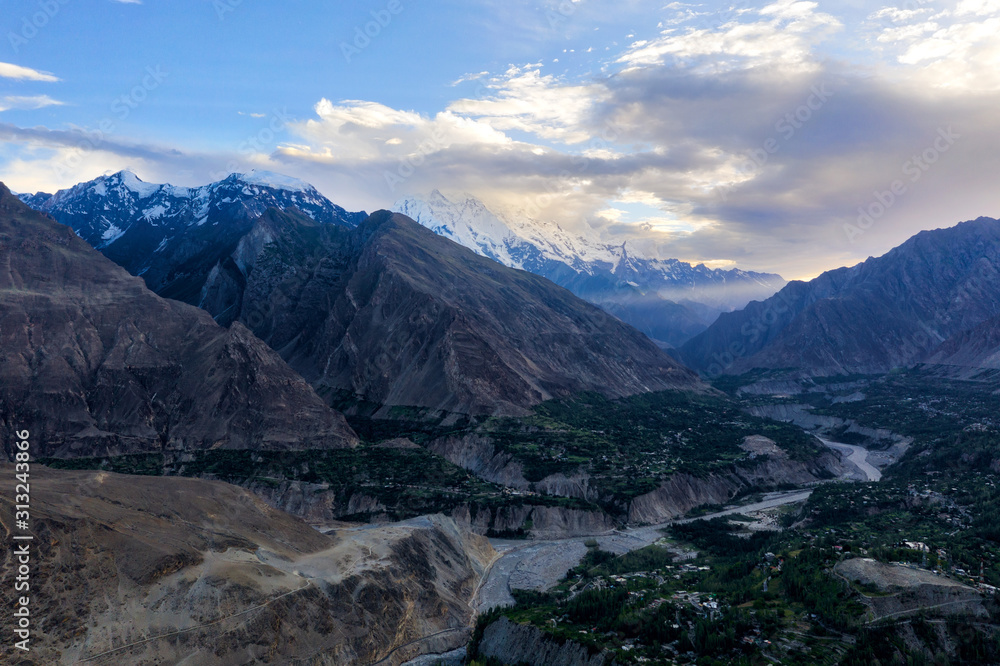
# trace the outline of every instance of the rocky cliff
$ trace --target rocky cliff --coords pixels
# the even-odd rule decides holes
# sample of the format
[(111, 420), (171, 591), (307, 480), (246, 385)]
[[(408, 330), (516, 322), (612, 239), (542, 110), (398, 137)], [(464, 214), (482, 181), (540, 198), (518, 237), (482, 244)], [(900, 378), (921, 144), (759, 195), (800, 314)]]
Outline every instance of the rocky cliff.
[[(452, 508), (449, 515), (463, 528), (477, 534), (495, 536), (524, 536), (534, 538), (557, 538), (607, 533), (617, 527), (616, 520), (602, 511), (562, 507), (533, 503), (531, 498), (522, 498), (521, 502), (513, 501), (498, 507), (465, 502)], [(247, 488), (272, 506), (316, 524), (330, 523), (362, 515), (371, 520), (386, 522), (388, 509), (376, 498), (363, 492), (339, 493), (324, 484), (312, 484), (295, 481), (251, 483)]]
[(77, 457), (205, 448), (324, 448), (353, 446), (358, 440), (341, 415), (329, 409), (306, 382), (243, 325), (220, 328), (205, 311), (152, 294), (141, 279), (134, 278), (90, 247), (70, 229), (27, 207), (0, 183), (0, 423), (6, 429), (27, 429), (33, 433), (35, 456)]
[[(105, 663), (142, 665), (187, 663), (226, 665), (254, 663), (399, 664), (420, 653), (444, 651), (465, 644), (474, 615), (468, 603), (494, 553), (486, 540), (458, 529), (452, 520), (439, 516), (391, 525), (323, 534), (232, 485), (191, 479), (134, 477), (106, 473), (58, 471), (36, 466), (32, 470), (32, 601), (33, 637), (31, 653), (14, 655), (10, 640), (0, 646), (0, 662), (30, 665)], [(0, 496), (0, 536), (9, 542), (13, 529), (11, 500)], [(5, 551), (0, 583), (12, 590), (14, 571), (12, 549)], [(13, 606), (3, 604), (0, 621), (11, 627)], [(13, 465), (2, 465), (0, 471), (13, 478)]]
[(662, 483), (656, 490), (633, 499), (628, 507), (628, 523), (633, 524), (656, 524), (682, 516), (692, 509), (702, 505), (725, 504), (741, 491), (756, 488), (764, 488), (787, 484), (802, 485), (843, 475), (845, 471), (838, 456), (832, 453), (825, 453), (809, 463), (798, 462), (781, 457), (767, 457), (756, 465), (735, 467), (728, 473), (712, 474), (702, 478), (684, 474), (674, 475)]
[(519, 666), (525, 664), (532, 666), (610, 666), (613, 662), (613, 656), (604, 652), (592, 653), (587, 647), (573, 641), (562, 641), (534, 627), (515, 623), (503, 616), (486, 627), (478, 648), (479, 655), (495, 659), (504, 665)]
[[(621, 508), (621, 512), (613, 516), (601, 512), (602, 521), (592, 516), (574, 515), (569, 509), (552, 509), (545, 522), (549, 524), (555, 514), (562, 518), (555, 524), (582, 521), (597, 533), (606, 530), (598, 528), (606, 524), (610, 530), (616, 521), (634, 524), (663, 522), (683, 515), (695, 507), (707, 504), (723, 504), (741, 491), (756, 487), (770, 487), (789, 484), (807, 484), (841, 475), (845, 472), (836, 454), (826, 451), (809, 462), (793, 461), (781, 450), (777, 455), (760, 457), (756, 461), (733, 466), (726, 471), (698, 477), (687, 474), (673, 474), (654, 491), (635, 498)], [(443, 438), (429, 442), (429, 448), (445, 458), (487, 480), (520, 490), (595, 501), (610, 499), (601, 496), (599, 489), (593, 487), (587, 474), (581, 473), (568, 477), (562, 474), (553, 474), (533, 483), (524, 478), (521, 464), (510, 453), (502, 452), (488, 436), (471, 434)], [(542, 529), (538, 519), (549, 513), (536, 509), (531, 520), (533, 534)], [(485, 522), (472, 520), (473, 528), (485, 534)], [(511, 524), (516, 521), (506, 520), (503, 524)], [(577, 512), (584, 515), (598, 512)], [(529, 519), (526, 511), (523, 520)]]
[(997, 315), (966, 331), (956, 334), (947, 340), (927, 359), (927, 363), (959, 366), (974, 369), (1000, 369), (1000, 315)]

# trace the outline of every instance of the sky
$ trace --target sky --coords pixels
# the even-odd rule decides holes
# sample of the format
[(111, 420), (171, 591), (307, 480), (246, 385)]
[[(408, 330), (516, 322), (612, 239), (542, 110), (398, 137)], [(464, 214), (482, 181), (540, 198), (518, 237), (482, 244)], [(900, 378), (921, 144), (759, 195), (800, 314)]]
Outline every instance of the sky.
[(128, 167), (147, 181), (199, 186), (255, 167), (302, 178), (345, 209), (372, 211), (432, 190), (477, 196), (491, 206), (666, 258), (768, 271), (803, 279), (886, 252), (920, 230), (944, 227), (981, 216), (1000, 217), (1000, 0), (902, 0), (896, 4), (855, 0), (670, 3), (635, 0), (363, 0), (350, 2), (223, 0), (5, 0), (0, 25), (0, 179), (16, 192), (53, 191)]

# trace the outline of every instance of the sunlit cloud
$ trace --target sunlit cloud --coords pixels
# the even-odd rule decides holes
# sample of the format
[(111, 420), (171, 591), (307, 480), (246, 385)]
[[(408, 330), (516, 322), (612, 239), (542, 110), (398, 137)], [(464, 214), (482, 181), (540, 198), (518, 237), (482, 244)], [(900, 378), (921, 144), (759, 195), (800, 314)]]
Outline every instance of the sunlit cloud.
[(0, 78), (5, 78), (17, 80), (48, 82), (56, 82), (61, 79), (50, 73), (33, 69), (26, 67), (4, 62), (0, 62)]

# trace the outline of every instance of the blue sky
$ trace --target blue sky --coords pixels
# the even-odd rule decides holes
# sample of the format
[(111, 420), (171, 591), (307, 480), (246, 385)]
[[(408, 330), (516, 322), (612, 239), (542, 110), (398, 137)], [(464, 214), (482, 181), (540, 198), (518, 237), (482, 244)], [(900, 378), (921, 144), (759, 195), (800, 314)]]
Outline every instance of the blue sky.
[(484, 2), (381, 0), (346, 3), (247, 0), (7, 0), (0, 24), (0, 178), (16, 191), (53, 190), (127, 167), (147, 181), (193, 186), (256, 167), (302, 177), (345, 208), (372, 210), (432, 189), (471, 193), (492, 204), (618, 243), (626, 239), (649, 254), (780, 272), (788, 277), (804, 277), (886, 251), (920, 229), (946, 226), (981, 215), (1000, 216), (1000, 190), (995, 183), (1000, 163), (1000, 47), (993, 42), (1000, 26), (1000, 0), (868, 2), (674, 2), (563, 0)]

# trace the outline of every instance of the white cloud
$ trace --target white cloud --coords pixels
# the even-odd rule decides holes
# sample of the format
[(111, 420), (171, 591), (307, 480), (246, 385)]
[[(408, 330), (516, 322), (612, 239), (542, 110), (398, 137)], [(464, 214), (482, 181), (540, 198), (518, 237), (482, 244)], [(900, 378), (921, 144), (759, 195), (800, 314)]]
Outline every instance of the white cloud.
[(985, 16), (988, 15), (995, 15), (1000, 12), (1000, 0), (961, 0), (956, 7), (955, 14), (960, 16), (969, 15)]
[(573, 144), (585, 141), (591, 136), (586, 127), (588, 115), (595, 104), (602, 102), (606, 95), (606, 89), (600, 84), (571, 85), (561, 81), (550, 75), (542, 75), (538, 65), (523, 67), (511, 67), (502, 75), (491, 79), (483, 88), (484, 96), (479, 99), (461, 99), (451, 103), (448, 108), (450, 112), (476, 118), (501, 131), (515, 130), (529, 133), (541, 138)]
[(489, 71), (483, 71), (478, 73), (471, 73), (465, 74), (460, 77), (454, 81), (450, 85), (453, 87), (458, 85), (464, 82), (471, 81), (479, 80), (489, 75)]
[(720, 26), (680, 31), (676, 27), (665, 30), (654, 40), (636, 42), (618, 59), (619, 63), (635, 67), (664, 64), (668, 59), (686, 66), (699, 65), (706, 71), (717, 72), (771, 65), (799, 71), (813, 71), (819, 67), (813, 55), (814, 47), (840, 29), (843, 25), (832, 15), (817, 11), (818, 3), (799, 0), (780, 0), (758, 10), (741, 14), (740, 18), (746, 17), (757, 18), (753, 21), (729, 20)]
[(4, 62), (0, 62), (0, 78), (6, 78), (18, 80), (22, 80), (48, 82), (56, 82), (60, 80), (59, 78), (50, 73), (36, 70), (26, 67)]
[(890, 15), (895, 24), (882, 28), (877, 41), (889, 48), (889, 54), (901, 67), (893, 74), (908, 79), (912, 83), (955, 92), (1000, 90), (1000, 44), (996, 39), (1000, 26), (1000, 0), (961, 0), (953, 11), (945, 10), (929, 17), (918, 16), (916, 12)]
[(417, 153), (426, 156), (457, 146), (484, 145), (503, 147), (512, 143), (508, 137), (487, 123), (460, 116), (450, 111), (443, 111), (431, 118), (412, 111), (397, 110), (374, 102), (347, 100), (337, 103), (323, 98), (315, 107), (317, 118), (291, 125), (293, 131), (308, 141), (308, 146), (287, 146), (282, 153), (324, 161), (398, 160)]
[(4, 96), (0, 97), (0, 112), (13, 109), (32, 110), (50, 106), (64, 105), (63, 102), (53, 99), (46, 95), (39, 95), (37, 96)]

